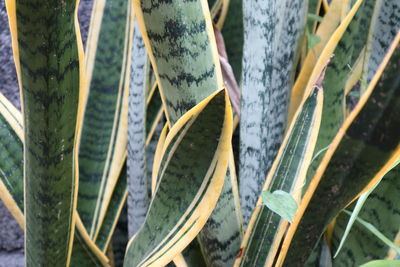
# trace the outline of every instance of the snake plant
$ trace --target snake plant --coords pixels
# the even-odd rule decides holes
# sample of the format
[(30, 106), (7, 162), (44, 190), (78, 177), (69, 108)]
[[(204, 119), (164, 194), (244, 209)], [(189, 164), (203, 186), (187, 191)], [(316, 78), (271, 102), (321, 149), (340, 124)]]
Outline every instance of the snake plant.
[[(94, 0), (86, 48), (82, 44), (78, 14), (79, 1), (5, 0), (21, 102), (21, 111), (0, 93), (0, 197), (25, 233), (25, 260), (27, 266), (179, 266), (397, 266), (400, 249), (399, 183), (400, 141), (400, 3), (396, 0), (281, 0), (191, 0)], [(123, 243), (124, 256), (117, 253), (116, 230), (124, 220), (128, 242)]]

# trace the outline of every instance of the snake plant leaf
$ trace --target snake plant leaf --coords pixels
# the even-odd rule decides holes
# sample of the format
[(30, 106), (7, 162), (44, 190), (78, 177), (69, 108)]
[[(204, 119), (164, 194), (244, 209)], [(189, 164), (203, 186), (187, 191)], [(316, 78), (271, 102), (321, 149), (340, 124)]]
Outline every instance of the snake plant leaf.
[[(334, 41), (340, 39), (355, 13), (358, 9), (361, 1), (356, 5), (353, 8), (349, 13), (347, 19), (341, 21), (341, 14), (344, 8), (342, 0), (333, 0), (328, 10), (324, 16), (322, 21), (319, 25), (315, 35), (317, 35), (320, 39), (319, 43), (308, 52), (296, 81), (292, 89), (289, 110), (288, 121), (291, 121), (295, 113), (306, 93), (307, 85), (313, 84), (314, 80), (309, 84), (311, 74), (312, 74), (315, 67), (320, 56), (326, 47), (331, 47), (331, 50), (324, 55), (328, 55), (332, 54), (334, 48), (338, 44)], [(320, 61), (322, 66), (329, 59), (326, 57)], [(314, 72), (316, 76), (320, 73), (320, 69)]]
[(71, 1), (67, 3), (53, 2), (7, 0), (6, 4), (11, 32), (14, 57), (21, 93), (25, 137), (24, 150), (25, 211), (26, 227), (25, 245), (26, 265), (68, 266), (72, 250), (75, 221), (74, 211), (76, 204), (78, 179), (77, 150), (84, 96), (82, 68), (83, 60), (83, 52), (76, 15), (77, 1)]
[[(1, 165), (0, 167), (0, 197), (21, 227), (23, 229), (25, 229), (25, 221), (23, 212), (24, 206), (23, 163), (23, 136), (22, 115), (4, 96), (0, 94), (0, 158)], [(77, 214), (76, 217), (76, 230), (74, 233), (74, 242), (72, 251), (71, 262), (71, 266), (107, 266), (108, 262), (107, 258), (95, 245), (90, 239)], [(77, 262), (81, 264), (74, 264)]]
[(146, 146), (149, 143), (159, 122), (163, 115), (164, 109), (163, 111), (161, 96), (157, 86), (151, 98), (148, 100), (146, 108)]
[(261, 191), (265, 179), (282, 141), (286, 123), (288, 98), (294, 75), (294, 62), (297, 52), (298, 45), (306, 20), (307, 1), (293, 0), (282, 1), (262, 0), (243, 1), (244, 31), (242, 92), (241, 103), (239, 177), (239, 188), (244, 226), (246, 227)]
[(71, 262), (70, 266), (83, 267), (90, 267), (94, 266), (105, 267), (109, 267), (109, 260), (106, 256), (96, 245), (90, 238), (78, 214), (77, 216), (75, 236), (74, 237), (74, 242), (72, 251)]
[(228, 170), (219, 200), (209, 219), (200, 232), (198, 236), (199, 241), (207, 266), (222, 266), (232, 266), (238, 254), (243, 235), (242, 217), (240, 207), (240, 203), (233, 152), (231, 152), (229, 160)]
[(133, 47), (131, 71), (130, 96), (129, 103), (129, 122), (128, 133), (129, 137), (128, 146), (128, 158), (127, 162), (129, 195), (128, 196), (128, 226), (129, 236), (133, 236), (138, 230), (143, 223), (145, 218), (150, 200), (147, 194), (146, 159), (145, 147), (146, 139), (146, 100), (145, 96), (146, 62), (146, 55), (144, 43), (136, 20), (135, 21), (134, 28)]
[[(243, 234), (242, 218), (240, 204), (236, 172), (234, 164), (233, 152), (232, 150), (229, 160), (229, 165), (221, 195), (214, 210), (209, 219), (200, 232), (197, 239), (201, 248), (202, 253), (208, 266), (231, 266), (233, 263), (239, 250)], [(231, 67), (227, 59), (223, 38), (220, 31), (214, 27), (215, 36), (221, 65), (222, 73), (233, 109), (237, 115), (239, 115), (240, 101), (240, 89), (239, 89)]]
[[(399, 196), (400, 182), (400, 166), (398, 165), (384, 176), (376, 188), (369, 196), (366, 200), (362, 208), (357, 216), (373, 225), (385, 236), (391, 240), (395, 240), (397, 234), (399, 230), (400, 220), (400, 215), (398, 211)], [(358, 223), (355, 223), (352, 228), (347, 237), (340, 252), (334, 260), (335, 265), (340, 266), (358, 266), (367, 262), (372, 259), (383, 259), (388, 255), (389, 249), (369, 231)], [(335, 251), (339, 246), (339, 241), (342, 237), (348, 219), (347, 215), (341, 214), (336, 221), (332, 242), (332, 247)], [(353, 257), (347, 257), (350, 253)]]
[(182, 255), (184, 258), (187, 265), (187, 266), (192, 267), (202, 267), (207, 266), (202, 252), (200, 247), (199, 242), (195, 242), (193, 241), (188, 245), (182, 253)]
[(108, 205), (106, 214), (103, 222), (100, 228), (99, 233), (95, 241), (96, 245), (105, 253), (111, 240), (113, 234), (119, 217), (127, 198), (128, 193), (127, 188), (127, 174), (126, 163), (121, 171), (120, 176), (116, 185), (113, 192), (111, 200)]
[[(311, 160), (312, 152), (314, 149), (321, 118), (323, 99), (323, 91), (317, 86), (304, 103), (302, 107), (298, 112), (295, 120), (292, 124), (285, 138), (265, 183), (263, 190), (273, 191), (280, 190), (290, 193), (297, 202), (301, 188), (302, 176), (305, 176), (308, 165)], [(271, 266), (279, 246), (288, 224), (286, 220), (264, 205), (262, 205), (263, 199), (260, 197), (247, 229), (245, 235), (241, 248), (241, 255), (237, 260), (235, 266)]]
[[(335, 259), (345, 242), (348, 235), (354, 223), (365, 203), (365, 202), (373, 191), (375, 191), (376, 187), (379, 185), (382, 180), (382, 178), (388, 173), (385, 173), (382, 177), (376, 184), (361, 195), (358, 199), (351, 213), (351, 216), (347, 224), (346, 228), (342, 237), (340, 243), (337, 247), (337, 249), (335, 253), (334, 257)], [(388, 172), (390, 171), (389, 169)]]
[(242, 0), (230, 0), (226, 19), (221, 30), (223, 37), (224, 37), (227, 55), (229, 62), (232, 67), (235, 77), (238, 82), (242, 79), (242, 67), (243, 45), (243, 37), (244, 39), (243, 30), (243, 11), (242, 7), (243, 5)]
[(307, 260), (308, 256), (329, 223), (336, 215), (341, 210), (362, 193), (371, 187), (398, 159), (400, 152), (398, 145), (400, 138), (395, 129), (400, 122), (400, 113), (400, 103), (399, 99), (400, 81), (397, 68), (400, 57), (400, 34), (398, 34), (383, 62), (370, 84), (367, 91), (361, 98), (358, 104), (346, 120), (327, 151), (300, 205), (294, 220), (288, 229), (277, 263), (286, 266), (300, 266)]
[(123, 162), (123, 156), (127, 143), (127, 105), (129, 88), (130, 56), (132, 25), (130, 2), (123, 0), (115, 1), (95, 1), (93, 9), (92, 22), (90, 27), (86, 59), (87, 87), (89, 93), (84, 116), (84, 122), (80, 141), (79, 158), (79, 165), (80, 173), (78, 211), (87, 230), (92, 238), (96, 236), (102, 221), (105, 215), (105, 211), (118, 178)]
[(160, 168), (157, 174), (160, 178), (144, 224), (140, 230), (129, 242), (125, 259), (124, 266), (159, 266), (167, 264), (191, 242), (206, 222), (215, 206), (223, 185), (228, 163), (232, 130), (232, 114), (228, 96), (225, 90), (220, 90), (208, 97), (182, 116), (170, 130), (164, 145)]
[(371, 261), (360, 266), (361, 267), (396, 267), (400, 266), (400, 260), (373, 260), (375, 261)]
[(156, 78), (165, 110), (167, 120), (171, 126), (188, 110), (217, 90), (223, 88), (223, 83), (215, 40), (207, 4), (205, 0), (188, 1), (184, 2), (178, 1), (153, 1), (135, 0), (134, 4), (139, 23)]
[[(331, 48), (328, 44), (325, 48), (319, 60), (322, 64), (321, 59), (328, 53), (333, 53), (333, 57), (326, 71), (322, 87), (327, 88), (324, 98), (324, 103), (322, 123), (318, 137), (316, 148), (314, 153), (317, 153), (331, 144), (333, 139), (345, 120), (345, 113), (344, 106), (346, 81), (350, 75), (351, 72), (348, 67), (354, 65), (363, 49), (365, 43), (367, 39), (367, 35), (371, 19), (372, 13), (377, 4), (374, 0), (366, 0), (361, 3), (357, 1), (360, 5), (350, 22), (347, 28), (341, 37), (340, 41), (335, 40), (335, 36), (331, 37), (332, 42), (338, 43), (333, 52), (330, 52)], [(308, 171), (303, 193), (307, 188), (326, 151), (324, 151), (317, 156), (313, 161)], [(319, 69), (318, 62), (314, 72)], [(352, 12), (345, 19), (351, 18)], [(309, 83), (314, 78), (312, 73)], [(343, 30), (337, 28), (337, 32)]]
[(366, 46), (366, 51), (365, 60), (362, 77), (361, 79), (364, 80), (366, 85), (361, 84), (361, 93), (364, 92), (368, 84), (379, 66), (396, 34), (400, 26), (400, 5), (398, 1), (394, 0), (380, 0), (382, 1), (377, 1), (379, 5), (378, 8), (375, 8), (369, 33), (369, 37)]
[[(145, 1), (136, 1), (136, 9), (143, 36), (157, 81), (163, 103), (165, 114), (170, 126), (173, 127), (176, 120), (192, 107), (217, 90), (223, 88), (223, 80), (215, 38), (207, 5), (204, 0), (186, 2), (170, 2), (160, 1), (156, 4)], [(217, 241), (225, 242), (227, 233), (233, 233), (232, 238), (240, 237), (239, 227), (240, 222), (235, 221), (223, 232), (214, 226), (224, 222), (224, 216), (216, 215), (212, 224), (207, 228), (209, 234), (218, 237)], [(233, 253), (238, 247), (238, 242), (232, 242), (224, 250), (228, 256), (220, 256), (227, 260), (232, 258)], [(219, 200), (223, 203), (229, 203), (229, 209), (233, 210), (237, 208), (234, 201), (235, 198), (226, 194), (227, 200)], [(163, 166), (155, 158), (155, 166)], [(157, 179), (152, 179), (154, 189), (157, 182)], [(153, 168), (153, 178), (157, 173)], [(212, 244), (203, 244), (207, 247)], [(223, 221), (214, 221), (218, 219)]]
[(22, 117), (20, 112), (0, 93), (0, 159), (0, 195), (5, 205), (22, 228), (24, 224), (23, 213), (24, 200), (23, 177), (23, 143), (22, 145), (23, 136)]

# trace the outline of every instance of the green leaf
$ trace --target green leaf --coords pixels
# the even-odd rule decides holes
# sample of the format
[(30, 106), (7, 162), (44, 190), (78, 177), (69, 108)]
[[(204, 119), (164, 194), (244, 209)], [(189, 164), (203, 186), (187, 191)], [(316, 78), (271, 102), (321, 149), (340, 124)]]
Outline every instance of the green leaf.
[[(362, 219), (358, 217), (356, 217), (356, 221), (362, 225), (372, 233), (380, 240), (385, 244), (396, 251), (399, 255), (400, 253), (400, 247), (396, 245), (389, 239), (385, 236), (374, 226), (370, 223), (365, 221)], [(350, 216), (352, 216), (352, 213), (346, 210), (343, 212)]]
[(240, 204), (237, 181), (235, 167), (234, 165), (233, 152), (230, 156), (228, 170), (222, 190), (216, 206), (207, 222), (199, 233), (198, 238), (207, 266), (232, 266), (238, 254), (243, 236), (242, 223), (242, 218), (240, 210)]
[(122, 165), (127, 142), (127, 106), (129, 91), (129, 83), (131, 42), (125, 40), (131, 40), (132, 34), (131, 6), (129, 1), (120, 0), (102, 2), (97, 0), (94, 4), (91, 27), (86, 52), (86, 72), (87, 76), (86, 83), (89, 93), (84, 115), (84, 122), (80, 141), (79, 158), (79, 168), (80, 174), (78, 211), (87, 230), (92, 238), (96, 237), (105, 215), (106, 208), (110, 200), (113, 189), (117, 182)]
[(23, 136), (22, 119), (21, 114), (0, 92), (0, 196), (5, 205), (17, 221), (21, 227), (24, 225), (23, 210), (24, 203), (23, 170), (23, 144), (21, 140)]
[(230, 0), (226, 19), (224, 23), (221, 31), (225, 41), (226, 51), (228, 56), (229, 62), (232, 67), (236, 80), (240, 83), (242, 76), (243, 45), (243, 37), (244, 39), (243, 30), (243, 17), (242, 0)]
[(311, 49), (317, 45), (321, 40), (321, 39), (318, 35), (312, 34), (307, 34), (307, 39), (308, 49)]
[[(335, 253), (334, 258), (336, 258), (345, 242), (347, 237), (349, 234), (353, 224), (358, 216), (365, 203), (366, 199), (367, 200), (371, 193), (375, 191), (376, 187), (378, 187), (383, 178), (387, 173), (385, 173), (379, 181), (372, 187), (360, 196), (356, 203), (356, 204), (351, 214), (351, 216), (347, 225), (344, 233), (342, 237), (339, 245)], [(389, 169), (388, 172), (390, 171)]]
[(307, 19), (315, 22), (322, 22), (323, 18), (315, 14), (309, 13), (307, 15)]
[(204, 225), (214, 208), (223, 186), (223, 181), (227, 169), (232, 131), (232, 125), (231, 110), (228, 97), (225, 90), (221, 90), (207, 98), (184, 115), (170, 130), (163, 148), (163, 153), (159, 162), (160, 166), (157, 176), (159, 181), (144, 224), (140, 230), (129, 242), (125, 259), (124, 266), (141, 266), (151, 264), (161, 266), (168, 263), (190, 243)]
[[(22, 122), (22, 118), (21, 114), (4, 96), (0, 94), (0, 186), (0, 197), (21, 227), (25, 231), (24, 214), (23, 216), (24, 204), (23, 200), (24, 196), (23, 175), (23, 144), (22, 140), (23, 136)], [(104, 254), (100, 251), (90, 239), (78, 215), (76, 215), (76, 228), (74, 232), (74, 241), (71, 259), (71, 266), (107, 266), (108, 260)]]
[(202, 252), (199, 243), (194, 240), (183, 250), (182, 255), (184, 258), (187, 265), (191, 267), (202, 267), (207, 266)]
[(107, 208), (107, 212), (106, 212), (104, 220), (101, 226), (98, 234), (95, 240), (96, 245), (106, 254), (107, 249), (112, 237), (117, 223), (124, 205), (126, 201), (127, 195), (127, 186), (126, 167), (125, 163), (121, 171), (120, 176), (116, 185), (113, 192), (112, 197)]
[[(333, 57), (326, 71), (323, 86), (326, 90), (324, 97), (324, 103), (322, 119), (322, 123), (315, 151), (318, 151), (328, 146), (331, 142), (344, 122), (345, 116), (343, 107), (344, 103), (344, 91), (347, 80), (351, 73), (348, 67), (354, 65), (366, 42), (368, 29), (371, 22), (371, 15), (375, 7), (375, 0), (366, 0), (361, 2), (360, 6), (351, 21), (343, 35), (342, 35), (333, 52)], [(314, 175), (322, 159), (326, 152), (319, 155), (312, 163), (308, 171), (306, 184), (303, 189), (303, 193), (307, 190), (308, 186)], [(332, 40), (335, 41), (337, 37), (331, 36)], [(314, 72), (318, 69), (315, 67)]]
[(281, 190), (277, 190), (272, 193), (267, 190), (266, 190), (262, 192), (262, 194), (263, 204), (267, 206), (269, 209), (288, 221), (292, 222), (293, 219), (297, 210), (297, 204), (295, 200), (293, 199), (292, 195), (286, 192)]
[(8, 0), (6, 4), (9, 17), (16, 66), (22, 94), (21, 98), (24, 121), (24, 134), (26, 142), (24, 144), (25, 209), (26, 225), (25, 245), (26, 265), (31, 266), (65, 266), (69, 265), (72, 248), (75, 215), (74, 211), (77, 199), (76, 194), (78, 182), (77, 153), (77, 139), (81, 121), (80, 112), (84, 99), (79, 97), (84, 94), (82, 86), (84, 77), (80, 75), (83, 51), (80, 38), (77, 34), (76, 1), (61, 2), (55, 1), (49, 2), (21, 0), (23, 1)]
[[(320, 43), (311, 50), (308, 51), (306, 56), (301, 65), (300, 71), (298, 75), (291, 91), (290, 105), (289, 109), (288, 120), (291, 121), (293, 116), (305, 97), (307, 97), (317, 78), (322, 69), (331, 56), (339, 40), (340, 40), (352, 19), (355, 12), (358, 10), (360, 2), (350, 11), (346, 18), (342, 21), (342, 17), (344, 9), (348, 9), (343, 5), (346, 3), (341, 0), (334, 0), (324, 15), (323, 21), (321, 22), (316, 30), (312, 27), (315, 23), (308, 22), (308, 31), (317, 35), (321, 38)], [(315, 0), (308, 1), (310, 9)], [(309, 10), (315, 10), (316, 6)]]
[(276, 1), (272, 0), (248, 0), (243, 2), (244, 35), (243, 56), (243, 73), (241, 103), (239, 172), (239, 189), (245, 229), (261, 192), (263, 184), (281, 143), (286, 126), (286, 115), (290, 92), (295, 72), (295, 60), (298, 53), (299, 43), (306, 21), (307, 1), (297, 0)]
[[(316, 87), (312, 93), (307, 99), (299, 111), (284, 140), (277, 157), (268, 176), (265, 184), (263, 190), (266, 191), (258, 201), (255, 211), (252, 216), (241, 247), (242, 253), (236, 263), (240, 266), (263, 266), (272, 264), (285, 232), (288, 222), (281, 217), (290, 220), (295, 212), (296, 206), (292, 199), (288, 200), (288, 194), (298, 198), (307, 168), (310, 162), (316, 139), (320, 123), (323, 98), (323, 90)], [(276, 201), (287, 201), (285, 208), (290, 209), (282, 212), (283, 202), (280, 207)], [(268, 201), (269, 207), (262, 205), (264, 199)], [(281, 193), (286, 191), (291, 193)]]
[[(166, 117), (170, 127), (173, 127), (176, 121), (191, 108), (216, 91), (224, 87), (216, 43), (208, 8), (203, 1), (198, 1), (175, 2), (164, 2), (158, 6), (148, 1), (137, 1), (138, 21), (142, 28), (142, 33), (157, 81)], [(233, 261), (239, 247), (241, 235), (241, 220), (236, 216), (238, 207), (235, 203), (235, 196), (231, 193), (234, 189), (229, 177), (225, 177), (227, 193), (218, 201), (224, 204), (226, 209), (234, 211), (227, 222), (224, 216), (225, 209), (217, 209), (203, 231), (214, 238), (203, 238), (204, 244), (201, 244), (203, 251), (211, 254), (205, 256), (214, 264), (220, 264), (222, 259), (223, 264)], [(159, 181), (160, 176), (154, 180), (154, 185)], [(227, 8), (225, 0), (221, 9)], [(164, 163), (155, 162), (162, 168)], [(213, 248), (220, 247), (219, 251)], [(222, 231), (221, 225), (225, 226)], [(218, 253), (217, 257), (213, 256)]]
[(400, 266), (400, 260), (374, 260), (360, 266), (361, 267), (396, 267)]
[(217, 90), (223, 88), (223, 83), (213, 31), (207, 4), (205, 1), (189, 1), (185, 2), (175, 1), (164, 2), (156, 5), (149, 1), (135, 1), (135, 10), (138, 16), (138, 20), (157, 81), (165, 109), (167, 120), (171, 126), (188, 110)]
[(290, 226), (282, 247), (284, 248), (276, 263), (285, 266), (293, 266), (300, 265), (306, 261), (313, 248), (329, 223), (336, 215), (361, 193), (369, 189), (368, 184), (374, 184), (397, 161), (400, 154), (398, 146), (400, 138), (395, 129), (400, 122), (400, 103), (399, 99), (400, 81), (397, 68), (400, 57), (400, 50), (398, 45), (400, 40), (400, 34), (398, 34), (382, 64), (359, 103), (348, 117), (337, 135), (333, 140), (323, 159), (316, 175), (312, 181), (300, 205), (294, 221)]
[[(386, 174), (366, 200), (362, 209), (357, 214), (353, 204), (346, 209), (352, 210), (352, 217), (358, 217), (372, 224), (385, 236), (390, 240), (394, 241), (399, 230), (400, 220), (400, 215), (396, 211), (396, 203), (399, 203), (400, 199), (398, 192), (400, 185), (400, 166), (397, 166)], [(389, 247), (385, 246), (369, 231), (361, 225), (356, 223), (352, 227), (343, 246), (341, 251), (335, 259), (335, 265), (346, 266), (358, 266), (372, 259), (379, 259), (387, 257), (389, 251)], [(339, 242), (347, 225), (348, 215), (341, 213), (336, 220), (332, 241), (332, 249), (337, 249)], [(352, 254), (351, 258), (346, 255)]]

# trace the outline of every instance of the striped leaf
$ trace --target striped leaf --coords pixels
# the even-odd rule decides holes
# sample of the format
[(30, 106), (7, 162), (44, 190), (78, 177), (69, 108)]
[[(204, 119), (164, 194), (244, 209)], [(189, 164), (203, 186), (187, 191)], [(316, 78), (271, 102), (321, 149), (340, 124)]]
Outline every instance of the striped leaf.
[[(271, 192), (277, 190), (288, 192), (298, 201), (301, 190), (302, 183), (314, 149), (321, 119), (323, 99), (323, 90), (317, 86), (304, 103), (297, 115), (295, 120), (287, 134), (276, 159), (267, 178), (263, 190), (267, 190)], [(264, 206), (260, 197), (247, 229), (244, 240), (241, 246), (241, 254), (236, 263), (236, 266), (272, 266), (272, 264), (280, 244), (282, 238), (288, 225), (287, 221), (273, 211)]]
[(135, 8), (142, 33), (158, 84), (165, 109), (167, 120), (171, 126), (188, 110), (217, 90), (223, 88), (223, 83), (214, 36), (207, 4), (204, 0), (200, 0), (184, 2), (176, 1), (141, 1), (137, 0)]
[(131, 72), (131, 81), (130, 88), (128, 134), (129, 134), (127, 167), (128, 173), (128, 190), (129, 192), (127, 206), (128, 204), (128, 226), (129, 236), (131, 237), (137, 232), (144, 221), (150, 200), (149, 199), (147, 186), (146, 157), (145, 149), (146, 147), (146, 132), (148, 132), (146, 118), (146, 99), (145, 95), (146, 91), (146, 62), (147, 58), (142, 37), (136, 20), (135, 19)]
[(146, 146), (149, 143), (160, 120), (163, 116), (164, 115), (162, 106), (162, 102), (160, 93), (156, 84), (154, 85), (155, 89), (153, 94), (147, 99), (146, 114)]
[(21, 227), (24, 225), (23, 216), (24, 197), (23, 176), (23, 144), (21, 140), (23, 140), (23, 134), (22, 117), (20, 112), (0, 93), (0, 165), (0, 196), (6, 206)]
[[(170, 2), (160, 1), (153, 2), (145, 1), (137, 1), (138, 21), (141, 26), (143, 36), (158, 84), (167, 120), (172, 128), (176, 120), (192, 107), (217, 90), (223, 88), (223, 80), (220, 67), (218, 53), (207, 4), (204, 0), (198, 0), (181, 3), (174, 1)], [(205, 257), (221, 262), (219, 258), (228, 262), (233, 260), (233, 256), (239, 248), (239, 243), (236, 239), (241, 236), (238, 218), (234, 216), (224, 223), (225, 209), (217, 209), (222, 213), (213, 215), (213, 220), (205, 225), (207, 234), (216, 238), (213, 243), (200, 245), (204, 248), (212, 246), (224, 248), (218, 251), (219, 257)], [(220, 200), (227, 210), (236, 210), (235, 195), (226, 194), (226, 199)], [(231, 178), (226, 178), (228, 192), (233, 192), (230, 184)], [(236, 241), (226, 244), (226, 240), (234, 239)], [(155, 186), (157, 179), (153, 179), (153, 189)], [(226, 225), (224, 231), (220, 230), (222, 225)], [(153, 170), (153, 177), (158, 172)], [(159, 161), (156, 166), (161, 166)]]
[(202, 252), (199, 243), (200, 242), (192, 241), (185, 249), (182, 253), (182, 255), (184, 258), (186, 265), (192, 267), (202, 267), (207, 266)]
[(306, 1), (297, 0), (293, 1), (250, 0), (243, 2), (244, 31), (243, 71), (240, 132), (240, 149), (239, 188), (245, 228), (246, 227), (259, 196), (267, 174), (276, 155), (284, 133), (287, 114), (288, 99), (294, 73), (294, 64), (298, 45), (306, 19), (306, 13), (307, 5)]
[(126, 163), (121, 171), (121, 172), (116, 185), (113, 192), (112, 197), (108, 205), (106, 214), (102, 224), (100, 228), (99, 233), (95, 241), (96, 245), (105, 253), (109, 245), (122, 210), (127, 198), (128, 193), (127, 188), (127, 178)]
[[(23, 136), (22, 117), (20, 112), (13, 107), (11, 103), (0, 94), (0, 133), (1, 137), (0, 148), (0, 160), (1, 164), (0, 169), (0, 197), (21, 227), (25, 230), (25, 221), (23, 213), (24, 208), (24, 204), (23, 200), (24, 196), (23, 173)], [(100, 251), (90, 239), (78, 216), (75, 223), (77, 224), (75, 233), (71, 259), (71, 266), (107, 266), (108, 260), (104, 254)]]
[[(309, 51), (302, 65), (300, 72), (292, 89), (289, 110), (288, 121), (291, 121), (305, 94), (307, 84), (310, 80), (310, 76), (320, 56), (324, 49), (328, 44), (333, 33), (336, 33), (335, 38), (340, 38), (343, 34), (343, 30), (339, 31), (339, 28), (346, 28), (351, 20), (346, 20), (341, 23), (341, 13), (343, 9), (343, 0), (334, 0), (329, 9), (324, 16), (316, 31), (315, 36), (316, 34), (321, 41)], [(357, 10), (359, 6), (355, 6), (353, 10)], [(327, 57), (324, 60), (322, 64), (326, 63)]]
[(70, 266), (83, 267), (88, 267), (97, 266), (95, 267), (109, 266), (109, 260), (106, 256), (96, 245), (90, 238), (78, 214), (77, 216), (76, 225), (77, 230), (75, 233)]
[[(324, 58), (334, 55), (326, 71), (323, 86), (326, 90), (324, 97), (324, 102), (322, 122), (314, 154), (318, 154), (313, 161), (308, 171), (304, 193), (307, 188), (326, 151), (326, 148), (331, 144), (333, 139), (345, 120), (344, 97), (346, 82), (351, 72), (348, 66), (353, 66), (362, 51), (366, 41), (372, 13), (375, 7), (375, 0), (366, 0), (364, 1), (357, 1), (350, 13), (347, 16), (344, 23), (351, 20), (347, 27), (340, 27), (336, 30), (321, 55), (308, 83), (307, 88), (309, 89), (314, 79), (314, 74), (320, 67)], [(339, 35), (340, 41), (336, 40)]]
[[(399, 230), (400, 220), (400, 213), (397, 205), (400, 201), (398, 193), (400, 189), (400, 165), (399, 165), (386, 174), (375, 190), (369, 196), (358, 215), (358, 217), (374, 225), (383, 235), (394, 241)], [(359, 224), (355, 222), (339, 254), (334, 260), (335, 265), (340, 266), (358, 266), (367, 262), (372, 259), (384, 259), (388, 254), (390, 249), (386, 246), (369, 231)], [(335, 228), (332, 241), (332, 249), (335, 251), (343, 234), (343, 232), (349, 218), (347, 214), (343, 214), (338, 217), (335, 224)], [(348, 257), (351, 253), (352, 257)]]
[(76, 197), (78, 180), (77, 149), (84, 95), (82, 68), (83, 52), (76, 15), (77, 1), (71, 1), (67, 3), (53, 2), (8, 0), (6, 3), (12, 37), (14, 57), (20, 85), (24, 123), (24, 164), (26, 220), (25, 253), (27, 266), (49, 265), (68, 266), (70, 259), (74, 234)]
[(366, 82), (361, 85), (361, 90), (362, 92), (366, 90), (366, 85), (370, 82), (388, 50), (392, 41), (400, 28), (400, 3), (396, 0), (381, 0), (377, 2), (377, 8), (375, 8), (369, 33), (369, 38), (366, 47), (365, 64), (364, 62), (362, 80)]
[(400, 82), (398, 71), (398, 63), (400, 59), (400, 34), (398, 34), (383, 62), (366, 91), (355, 108), (346, 120), (329, 147), (310, 185), (305, 194), (295, 218), (288, 230), (277, 263), (286, 266), (301, 266), (307, 259), (312, 249), (329, 223), (336, 215), (341, 210), (362, 193), (374, 184), (398, 159), (400, 155), (399, 145), (400, 137), (395, 130), (400, 121), (400, 102), (399, 98)]
[(124, 266), (161, 266), (167, 264), (191, 242), (206, 222), (216, 204), (219, 195), (222, 189), (225, 175), (227, 169), (232, 129), (231, 107), (225, 90), (221, 90), (202, 101), (179, 119), (169, 132), (164, 145), (158, 173), (159, 181), (147, 215), (145, 223), (136, 235), (129, 242), (125, 259)]
[(78, 211), (87, 230), (92, 238), (96, 237), (100, 226), (105, 215), (106, 209), (119, 176), (127, 143), (127, 110), (129, 89), (130, 59), (132, 28), (133, 23), (129, 1), (120, 0), (95, 1), (89, 34), (86, 58), (86, 69), (87, 75), (86, 84), (89, 92), (84, 117), (84, 122), (80, 141), (79, 158), (80, 177)]
[(199, 233), (198, 238), (207, 266), (232, 266), (238, 254), (243, 235), (242, 216), (240, 207), (240, 203), (233, 152), (231, 152), (229, 161), (228, 170), (222, 190), (221, 194), (216, 206), (207, 222)]

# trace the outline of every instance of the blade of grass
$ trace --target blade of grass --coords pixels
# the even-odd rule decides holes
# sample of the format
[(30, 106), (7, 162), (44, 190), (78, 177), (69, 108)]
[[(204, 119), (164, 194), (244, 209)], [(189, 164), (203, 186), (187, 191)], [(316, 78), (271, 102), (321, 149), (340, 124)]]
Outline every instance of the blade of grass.
[[(375, 190), (370, 194), (363, 207), (358, 213), (356, 207), (351, 206), (346, 209), (352, 210), (352, 217), (358, 217), (372, 224), (384, 235), (391, 240), (395, 240), (399, 229), (400, 217), (396, 211), (396, 204), (399, 200), (398, 192), (400, 184), (398, 178), (400, 174), (400, 167), (398, 166), (386, 173), (379, 183)], [(389, 248), (385, 246), (374, 236), (358, 224), (354, 224), (351, 229), (342, 247), (341, 251), (334, 260), (336, 265), (345, 266), (358, 266), (368, 261), (372, 258), (385, 258), (389, 253)], [(332, 245), (333, 249), (339, 250), (339, 242), (348, 227), (348, 216), (341, 214), (337, 218), (333, 234)], [(373, 188), (364, 193), (360, 198)], [(351, 253), (352, 257), (346, 257)]]

